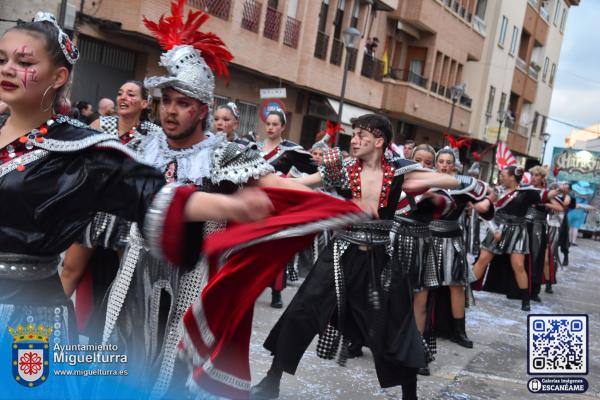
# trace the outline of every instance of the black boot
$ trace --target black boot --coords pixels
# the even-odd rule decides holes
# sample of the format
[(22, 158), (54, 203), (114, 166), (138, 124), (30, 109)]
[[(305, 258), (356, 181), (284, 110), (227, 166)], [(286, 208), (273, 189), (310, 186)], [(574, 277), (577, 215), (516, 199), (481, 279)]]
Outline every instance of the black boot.
[(402, 385), (402, 400), (418, 400), (417, 395), (417, 381), (409, 383), (403, 384)]
[(453, 318), (454, 335), (450, 340), (454, 342), (465, 348), (473, 348), (473, 342), (467, 337), (465, 327), (465, 317), (457, 319), (458, 318)]
[(281, 292), (276, 290), (272, 289), (272, 300), (270, 306), (273, 308), (277, 308), (279, 309), (283, 308), (283, 303), (282, 301)]
[(529, 293), (528, 289), (519, 289), (521, 294), (522, 303), (521, 310), (524, 311), (530, 311), (530, 304)]
[(362, 342), (355, 342), (357, 343), (352, 342), (348, 349), (348, 357), (349, 359), (354, 358), (361, 357), (363, 356), (362, 347)]
[(545, 292), (550, 294), (554, 293), (552, 288), (552, 284), (550, 282), (546, 282)]
[(265, 377), (260, 383), (252, 387), (250, 391), (250, 400), (262, 400), (277, 399), (279, 396), (280, 387), (280, 383), (283, 371), (276, 367), (273, 363), (270, 369)]
[(424, 376), (429, 376), (431, 375), (429, 367), (418, 368), (417, 374)]

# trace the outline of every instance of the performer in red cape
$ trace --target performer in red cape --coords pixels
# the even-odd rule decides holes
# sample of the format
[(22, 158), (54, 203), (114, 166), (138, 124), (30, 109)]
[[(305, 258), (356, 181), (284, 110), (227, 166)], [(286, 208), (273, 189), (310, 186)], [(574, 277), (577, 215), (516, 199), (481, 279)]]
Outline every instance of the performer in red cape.
[[(330, 229), (358, 222), (367, 218), (354, 203), (336, 199), (325, 194), (269, 188), (265, 189), (275, 208), (275, 214), (261, 223), (232, 226), (222, 232), (216, 233), (206, 239), (204, 251), (210, 262), (210, 279), (201, 296), (184, 315), (184, 338), (180, 346), (186, 359), (193, 364), (193, 385), (197, 390), (231, 398), (247, 398), (250, 387), (249, 347), (254, 303), (263, 290), (269, 286), (284, 264), (296, 253), (310, 244), (314, 236), (325, 229)], [(221, 260), (229, 255), (224, 265)]]

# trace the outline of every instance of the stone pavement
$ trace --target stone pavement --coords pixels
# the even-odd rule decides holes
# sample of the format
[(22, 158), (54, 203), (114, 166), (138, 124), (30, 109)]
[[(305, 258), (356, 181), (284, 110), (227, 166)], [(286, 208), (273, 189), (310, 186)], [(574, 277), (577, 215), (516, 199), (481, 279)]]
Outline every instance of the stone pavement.
[[(584, 400), (600, 398), (600, 304), (600, 243), (580, 238), (578, 247), (571, 247), (570, 265), (558, 272), (557, 278), (559, 282), (554, 288), (554, 294), (542, 294), (542, 304), (532, 302), (532, 314), (584, 313), (589, 315), (589, 373), (586, 378), (591, 386), (585, 394), (569, 395), (532, 394), (528, 391), (526, 327), (527, 313), (520, 311), (520, 301), (508, 300), (502, 295), (484, 292), (475, 292), (477, 305), (467, 310), (467, 332), (476, 345), (473, 349), (465, 349), (447, 340), (439, 339), (436, 361), (430, 365), (432, 374), (428, 377), (419, 376), (419, 399), (424, 400), (464, 400), (487, 399), (515, 400), (532, 399), (573, 399)], [(346, 368), (339, 367), (335, 362), (323, 360), (317, 357), (315, 352), (316, 344), (315, 339), (303, 358), (295, 376), (284, 374), (280, 399), (361, 399), (401, 399), (401, 388), (380, 389), (376, 378), (371, 355), (367, 349), (363, 349), (365, 355), (361, 358), (349, 360)], [(261, 345), (282, 311), (269, 308), (270, 290), (266, 290), (258, 301), (255, 310), (251, 352), (252, 381), (254, 385), (263, 377), (271, 362), (271, 357)], [(298, 286), (287, 288), (284, 292), (284, 300), (287, 305)]]

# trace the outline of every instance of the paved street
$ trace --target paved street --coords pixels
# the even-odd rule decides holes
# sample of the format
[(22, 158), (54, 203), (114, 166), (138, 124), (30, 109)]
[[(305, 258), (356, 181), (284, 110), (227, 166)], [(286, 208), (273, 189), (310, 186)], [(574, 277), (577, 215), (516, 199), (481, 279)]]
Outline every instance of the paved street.
[[(432, 377), (419, 377), (419, 399), (454, 399), (458, 400), (485, 399), (519, 400), (532, 398), (549, 399), (591, 399), (600, 397), (600, 332), (600, 243), (580, 238), (578, 247), (572, 247), (570, 265), (557, 273), (559, 284), (554, 287), (554, 295), (542, 294), (542, 304), (532, 302), (532, 313), (585, 313), (589, 315), (589, 340), (590, 374), (586, 377), (591, 387), (584, 395), (533, 395), (527, 389), (526, 321), (528, 315), (520, 310), (520, 301), (506, 299), (503, 295), (481, 292), (475, 292), (477, 305), (467, 311), (467, 333), (475, 343), (474, 349), (468, 350), (446, 340), (438, 339), (438, 352), (436, 361), (431, 365)], [(401, 388), (381, 390), (377, 382), (370, 353), (365, 349), (365, 357), (349, 360), (347, 368), (340, 368), (335, 362), (319, 359), (315, 354), (316, 339), (305, 355), (295, 376), (284, 374), (280, 399), (401, 399)], [(253, 384), (262, 379), (272, 359), (261, 344), (282, 311), (269, 308), (270, 291), (266, 291), (258, 301), (255, 311), (251, 353)], [(284, 290), (284, 299), (287, 304), (296, 291), (296, 286)]]

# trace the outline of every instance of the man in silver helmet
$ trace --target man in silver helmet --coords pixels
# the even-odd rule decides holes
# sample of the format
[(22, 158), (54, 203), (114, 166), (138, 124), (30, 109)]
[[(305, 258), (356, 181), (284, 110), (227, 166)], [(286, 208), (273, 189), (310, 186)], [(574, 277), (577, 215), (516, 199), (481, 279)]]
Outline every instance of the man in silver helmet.
[[(147, 78), (143, 84), (150, 90), (160, 90), (160, 118), (162, 129), (148, 135), (138, 149), (138, 156), (146, 163), (162, 171), (167, 182), (193, 184), (203, 191), (221, 193), (232, 193), (242, 186), (285, 187), (293, 189), (309, 190), (300, 184), (278, 177), (271, 166), (261, 157), (255, 145), (242, 146), (210, 131), (212, 125), (215, 79), (213, 72), (205, 60), (206, 52), (199, 53), (193, 45), (180, 44), (171, 47), (161, 55), (160, 63), (167, 71), (166, 75)], [(207, 281), (208, 267), (204, 262), (183, 254), (189, 269), (175, 268), (149, 252), (145, 243), (134, 225), (117, 277), (112, 286), (108, 301), (103, 343), (117, 343), (130, 358), (130, 375), (135, 374), (141, 387), (147, 387), (153, 397), (161, 398), (169, 389), (174, 372), (178, 345), (183, 335), (181, 320), (185, 312), (198, 296)], [(203, 236), (225, 228), (222, 221), (209, 221), (204, 225)]]

